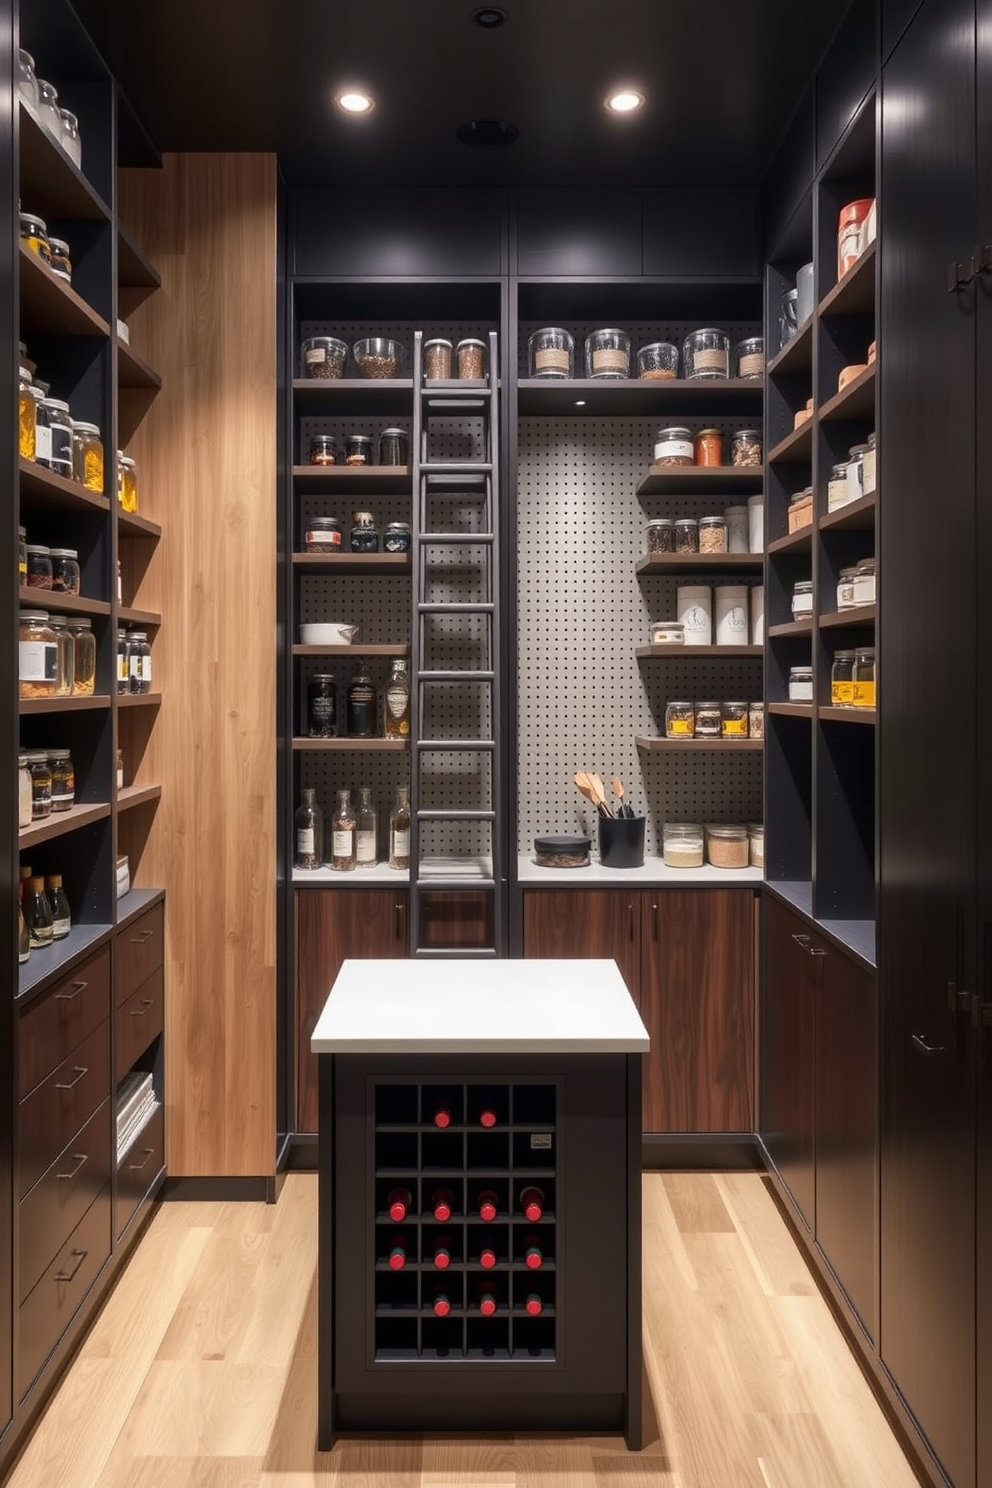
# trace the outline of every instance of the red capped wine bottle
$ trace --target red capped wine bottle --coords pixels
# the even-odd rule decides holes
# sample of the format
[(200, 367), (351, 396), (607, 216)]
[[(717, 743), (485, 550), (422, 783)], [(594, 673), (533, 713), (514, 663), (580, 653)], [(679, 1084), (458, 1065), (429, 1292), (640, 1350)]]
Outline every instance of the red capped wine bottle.
[(485, 1222), (491, 1222), (496, 1218), (498, 1210), (498, 1197), (494, 1192), (486, 1190), (480, 1193), (478, 1200), (480, 1218)]
[(438, 1222), (446, 1222), (450, 1219), (454, 1209), (455, 1201), (454, 1194), (448, 1189), (442, 1188), (435, 1191), (431, 1198), (431, 1204), (434, 1217)]
[(539, 1187), (529, 1186), (522, 1191), (520, 1198), (522, 1210), (527, 1220), (534, 1222), (538, 1221), (543, 1215), (545, 1202), (543, 1192)]
[(483, 1127), (488, 1129), (494, 1127), (497, 1123), (497, 1116), (495, 1111), (490, 1107), (484, 1105), (479, 1114), (479, 1122)]
[(497, 1300), (495, 1291), (492, 1287), (484, 1286), (480, 1289), (479, 1302), (479, 1309), (482, 1315), (487, 1316), (491, 1316), (497, 1312)]
[(407, 1188), (394, 1188), (387, 1196), (387, 1208), (391, 1219), (395, 1222), (400, 1222), (406, 1218), (413, 1201), (411, 1193)]
[(443, 1129), (448, 1127), (451, 1123), (451, 1112), (449, 1107), (442, 1103), (436, 1107), (433, 1118), (433, 1122), (436, 1127)]
[(543, 1264), (543, 1255), (540, 1246), (534, 1241), (529, 1241), (525, 1249), (524, 1256), (525, 1263), (528, 1269), (536, 1270), (541, 1268)]
[(495, 1251), (487, 1247), (480, 1252), (479, 1262), (482, 1268), (487, 1270), (494, 1269), (497, 1264), (497, 1257)]
[(407, 1254), (405, 1240), (401, 1237), (397, 1237), (390, 1248), (388, 1256), (388, 1263), (391, 1270), (400, 1270), (404, 1268), (407, 1262)]
[(446, 1269), (450, 1266), (452, 1258), (450, 1248), (447, 1237), (438, 1237), (433, 1254), (433, 1263), (436, 1269)]
[(542, 1298), (536, 1293), (529, 1293), (526, 1298), (525, 1305), (525, 1309), (528, 1315), (533, 1316), (537, 1316), (541, 1314), (543, 1307)]
[(441, 1292), (436, 1295), (432, 1304), (433, 1311), (437, 1316), (442, 1317), (448, 1316), (451, 1310), (451, 1302), (449, 1297), (445, 1293)]

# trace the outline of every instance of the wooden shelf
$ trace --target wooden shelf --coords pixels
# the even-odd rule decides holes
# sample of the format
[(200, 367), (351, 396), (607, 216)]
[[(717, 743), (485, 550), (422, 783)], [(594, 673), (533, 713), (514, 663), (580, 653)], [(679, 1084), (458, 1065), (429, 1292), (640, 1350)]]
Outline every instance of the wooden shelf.
[(812, 458), (812, 435), (814, 419), (811, 415), (797, 428), (792, 431), (768, 453), (768, 464), (808, 461)]
[(714, 417), (734, 415), (760, 418), (763, 396), (763, 379), (568, 379), (547, 379), (535, 378), (518, 381), (518, 412), (520, 416), (647, 416)]
[(312, 739), (305, 737), (295, 737), (292, 746), (294, 752), (321, 751), (361, 751), (365, 752), (398, 751), (407, 751), (409, 747), (408, 740), (385, 738), (356, 738)]
[(876, 408), (876, 363), (872, 363), (843, 389), (822, 405), (819, 411), (820, 423), (846, 420), (869, 419), (874, 421)]
[(161, 624), (161, 617), (160, 613), (129, 607), (118, 607), (118, 620), (127, 624), (142, 625), (152, 628), (158, 628)]
[(875, 625), (877, 610), (875, 603), (841, 611), (829, 612), (820, 615), (818, 624), (822, 628), (857, 628)]
[(783, 702), (766, 704), (767, 713), (778, 716), (812, 719), (814, 715), (814, 710), (812, 704), (800, 704)]
[(727, 553), (713, 554), (699, 553), (677, 554), (666, 554), (648, 555), (637, 562), (635, 571), (639, 575), (709, 572), (760, 573), (763, 567), (763, 558), (761, 554), (743, 553)]
[(664, 751), (725, 750), (729, 752), (757, 752), (764, 749), (764, 741), (760, 739), (670, 739), (662, 737), (635, 736), (635, 743), (638, 748), (650, 752)]
[(810, 524), (769, 543), (767, 550), (769, 556), (790, 552), (798, 553), (811, 551), (814, 526)]
[(877, 501), (877, 493), (873, 492), (836, 510), (819, 519), (819, 527), (820, 531), (847, 530), (872, 530), (875, 525), (875, 512)]
[(339, 465), (327, 467), (305, 465), (292, 467), (293, 481), (300, 491), (359, 493), (367, 495), (411, 495), (410, 470), (408, 466), (353, 466)]
[(111, 705), (111, 699), (109, 695), (94, 694), (87, 696), (35, 699), (19, 699), (19, 715), (48, 714), (97, 710), (108, 710)]
[(50, 612), (91, 616), (109, 616), (111, 612), (110, 603), (73, 595), (21, 585), (19, 589), (19, 603), (25, 607), (45, 609)]
[(147, 391), (158, 392), (163, 384), (160, 375), (118, 335), (116, 340), (118, 367), (118, 383), (121, 388), (143, 389)]
[(127, 513), (118, 508), (117, 512), (118, 530), (119, 536), (128, 538), (145, 537), (157, 540), (162, 536), (162, 529), (161, 525), (136, 513)]
[(123, 225), (118, 220), (117, 229), (117, 266), (120, 313), (125, 319), (141, 304), (161, 287), (161, 276)]
[(769, 638), (775, 638), (796, 636), (811, 635), (813, 630), (813, 618), (802, 618), (802, 619), (770, 626), (766, 629)]
[(72, 806), (68, 811), (54, 813), (18, 831), (18, 849), (22, 850), (56, 838), (97, 821), (110, 818), (111, 806), (105, 802)]
[(33, 510), (72, 512), (97, 512), (105, 514), (110, 511), (110, 503), (106, 497), (88, 490), (79, 483), (65, 478), (32, 461), (19, 457), (19, 468), (22, 518)]
[(325, 645), (293, 644), (292, 651), (293, 656), (341, 656), (407, 658), (409, 654), (409, 646), (405, 644), (379, 643), (367, 644)]
[(22, 338), (35, 334), (109, 338), (110, 327), (64, 279), (55, 273), (30, 249), (20, 242), (19, 248), (20, 282), (20, 326)]
[(818, 709), (819, 719), (834, 722), (874, 725), (876, 721), (876, 709), (830, 706), (823, 706)]
[(877, 244), (873, 242), (865, 251), (854, 265), (820, 303), (819, 314), (821, 318), (840, 314), (868, 314), (875, 310), (875, 268)]
[(305, 415), (382, 416), (398, 415), (413, 418), (413, 379), (349, 379), (295, 379), (292, 384), (296, 413)]
[(810, 315), (798, 329), (796, 334), (776, 355), (767, 366), (767, 376), (772, 376), (804, 372), (812, 370), (813, 332), (814, 317)]
[(756, 494), (761, 491), (763, 482), (763, 467), (743, 467), (651, 466), (637, 489), (637, 495), (657, 495), (664, 494), (686, 496), (710, 495), (727, 496), (738, 494)]
[(116, 796), (117, 808), (119, 812), (125, 811), (141, 805), (159, 800), (162, 795), (162, 788), (159, 784), (148, 786), (136, 786), (124, 787), (117, 791)]
[(635, 649), (635, 657), (640, 658), (656, 658), (705, 657), (713, 659), (736, 657), (747, 657), (760, 658), (763, 653), (763, 647), (759, 645), (681, 645), (662, 644), (640, 646)]
[(116, 695), (117, 707), (158, 707), (162, 701), (162, 693), (153, 692), (142, 694), (135, 694), (129, 693)]
[(20, 133), (20, 164), (19, 191), (25, 210), (36, 211), (47, 221), (73, 219), (95, 222), (110, 221), (110, 209), (65, 151), (42, 125), (22, 100), (19, 113)]
[(326, 574), (335, 572), (343, 574), (398, 575), (409, 575), (411, 568), (410, 553), (390, 553), (360, 554), (356, 553), (324, 554), (308, 552), (302, 553), (293, 553), (293, 567), (302, 573)]

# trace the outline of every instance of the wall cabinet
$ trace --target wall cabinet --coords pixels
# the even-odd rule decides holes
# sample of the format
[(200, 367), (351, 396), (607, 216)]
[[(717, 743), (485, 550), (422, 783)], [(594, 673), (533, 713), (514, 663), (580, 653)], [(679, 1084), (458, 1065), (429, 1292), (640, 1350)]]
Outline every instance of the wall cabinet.
[(666, 889), (526, 890), (523, 897), (524, 955), (529, 958), (604, 957), (616, 960), (650, 1034), (653, 1049), (644, 1062), (643, 1130), (652, 1133), (743, 1132), (753, 1128), (754, 894), (747, 889)]

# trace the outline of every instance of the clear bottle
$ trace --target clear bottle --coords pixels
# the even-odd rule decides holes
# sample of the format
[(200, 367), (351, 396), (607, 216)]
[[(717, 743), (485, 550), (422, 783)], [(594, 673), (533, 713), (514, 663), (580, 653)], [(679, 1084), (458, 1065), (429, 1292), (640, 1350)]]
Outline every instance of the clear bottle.
[(294, 867), (307, 870), (318, 869), (321, 865), (323, 857), (323, 821), (321, 809), (316, 802), (316, 792), (314, 788), (303, 788), (302, 799), (294, 817), (295, 837)]
[(356, 815), (356, 855), (358, 868), (375, 867), (377, 860), (377, 814), (371, 800), (371, 787), (360, 787), (358, 805)]
[(67, 697), (72, 695), (74, 683), (75, 653), (74, 633), (69, 630), (68, 616), (49, 614), (49, 626), (55, 634), (57, 649), (57, 671), (55, 696)]
[(96, 674), (96, 640), (92, 630), (92, 625), (89, 619), (69, 618), (68, 627), (74, 646), (74, 651), (72, 692), (74, 696), (94, 694)]
[(24, 917), (22, 906), (19, 901), (17, 910), (18, 916), (18, 957), (19, 965), (29, 961), (31, 944), (29, 932)]
[(128, 689), (131, 693), (146, 694), (152, 690), (152, 666), (151, 649), (145, 632), (133, 631), (129, 639), (128, 652)]
[(411, 853), (411, 818), (408, 787), (397, 787), (396, 803), (390, 815), (389, 834), (389, 867), (398, 870), (409, 870)]
[(52, 915), (53, 925), (53, 938), (57, 940), (67, 937), (71, 928), (71, 912), (69, 902), (64, 890), (62, 876), (58, 874), (48, 875), (46, 882), (47, 895)]
[(410, 731), (410, 685), (408, 665), (405, 659), (397, 659), (392, 662), (391, 674), (385, 692), (385, 737), (408, 739)]
[(45, 879), (40, 876), (32, 876), (27, 882), (24, 898), (23, 913), (28, 928), (31, 948), (50, 947), (54, 938), (54, 923), (51, 906), (45, 892)]
[(331, 869), (338, 871), (353, 871), (357, 865), (356, 836), (356, 816), (352, 806), (350, 789), (338, 790), (338, 804), (332, 821), (332, 836)]

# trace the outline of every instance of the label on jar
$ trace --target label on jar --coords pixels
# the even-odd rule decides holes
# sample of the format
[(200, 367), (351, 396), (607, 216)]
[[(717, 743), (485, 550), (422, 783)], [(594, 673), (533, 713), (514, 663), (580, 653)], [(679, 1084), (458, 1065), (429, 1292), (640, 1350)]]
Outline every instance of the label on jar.
[(336, 827), (333, 831), (332, 838), (332, 849), (334, 858), (351, 858), (354, 848), (354, 832), (352, 828), (341, 829)]
[(876, 705), (876, 685), (874, 681), (864, 680), (866, 681), (854, 681), (853, 686), (853, 702), (854, 706), (874, 709)]
[(71, 926), (71, 919), (67, 917), (63, 918), (55, 918), (53, 921), (53, 938), (58, 939), (68, 936)]
[(360, 865), (372, 866), (376, 861), (376, 832), (359, 830), (356, 835), (356, 850), (357, 860)]
[(126, 650), (123, 649), (118, 652), (117, 663), (117, 678), (119, 683), (127, 683), (129, 673), (128, 664), (128, 655)]
[(762, 376), (764, 369), (764, 352), (742, 354), (739, 361), (739, 375), (743, 378)]
[(628, 354), (620, 349), (601, 348), (593, 351), (591, 360), (594, 371), (609, 370), (613, 371), (626, 372), (628, 364)]
[(146, 691), (151, 689), (152, 681), (152, 658), (150, 652), (141, 658), (141, 680)]
[(693, 445), (690, 439), (666, 439), (657, 440), (654, 447), (654, 457), (655, 461), (674, 458), (685, 459), (691, 463), (693, 456)]
[(36, 427), (35, 436), (35, 460), (40, 463), (49, 464), (52, 456), (52, 429), (39, 423)]
[(321, 529), (319, 530), (307, 530), (304, 536), (305, 546), (309, 548), (340, 547), (343, 541), (343, 531), (333, 529)]
[(855, 606), (875, 604), (876, 600), (876, 591), (875, 574), (855, 577), (853, 584), (853, 602)]
[(812, 681), (789, 681), (789, 698), (791, 702), (801, 703), (812, 702), (813, 698), (813, 690)]
[(851, 706), (854, 702), (854, 682), (849, 680), (831, 682), (831, 703), (836, 706)]
[(693, 722), (687, 719), (674, 719), (665, 726), (668, 737), (691, 736), (693, 732)]
[(140, 684), (143, 678), (143, 660), (141, 656), (132, 652), (129, 657), (129, 677), (132, 683)]
[(326, 349), (321, 347), (307, 349), (305, 356), (305, 362), (307, 366), (321, 365), (326, 361), (327, 357)]
[(847, 479), (846, 475), (831, 479), (828, 483), (827, 496), (828, 511), (834, 511), (848, 502), (848, 494)]
[(313, 827), (298, 829), (296, 834), (297, 856), (312, 856), (315, 851), (315, 832)]
[(694, 372), (703, 371), (719, 371), (726, 375), (728, 365), (727, 354), (725, 350), (716, 348), (693, 351), (691, 355)]
[(535, 370), (554, 369), (568, 371), (569, 367), (569, 354), (567, 350), (554, 348), (537, 349), (534, 354), (534, 364)]
[(792, 602), (792, 612), (794, 617), (799, 617), (813, 614), (813, 605), (812, 594), (803, 593), (798, 595), (793, 595)]
[(724, 737), (746, 737), (748, 732), (747, 719), (734, 720), (722, 719), (721, 731)]
[(57, 679), (57, 646), (56, 642), (32, 641), (21, 641), (18, 648), (19, 658), (19, 680), (26, 682), (50, 682), (54, 684)]
[(392, 833), (392, 843), (391, 856), (395, 858), (408, 858), (410, 854), (410, 829), (394, 829)]

